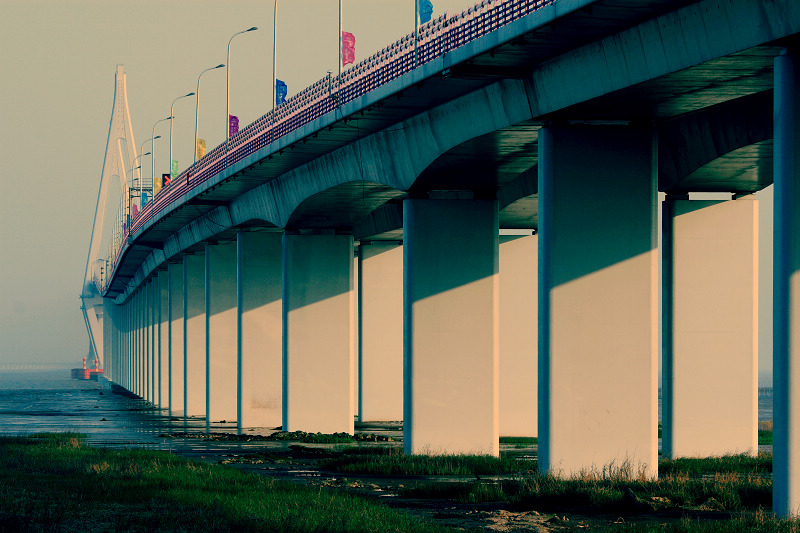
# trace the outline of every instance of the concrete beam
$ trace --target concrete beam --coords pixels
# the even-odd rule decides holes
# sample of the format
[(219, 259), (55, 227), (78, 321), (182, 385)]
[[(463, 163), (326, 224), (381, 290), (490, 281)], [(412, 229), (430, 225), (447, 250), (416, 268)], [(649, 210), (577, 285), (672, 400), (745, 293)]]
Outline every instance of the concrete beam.
[(168, 401), (170, 415), (185, 414), (185, 367), (184, 318), (184, 263), (169, 263), (168, 268), (169, 312), (168, 310), (169, 346), (168, 356), (169, 362), (169, 394)]
[(271, 427), (282, 426), (282, 234), (277, 232), (255, 231), (242, 231), (237, 234), (238, 257), (239, 345), (239, 394), (237, 423), (239, 430), (250, 427)]
[(237, 322), (238, 318), (237, 301), (237, 246), (235, 241), (216, 244), (206, 244), (207, 269), (206, 274), (207, 297), (206, 302), (206, 325), (207, 329), (206, 366), (207, 393), (206, 400), (206, 425), (208, 430), (210, 422), (222, 420), (231, 421), (236, 419), (238, 412), (238, 373)]
[(541, 129), (539, 137), (539, 459), (539, 471), (568, 476), (576, 473), (617, 471), (622, 475), (657, 477), (657, 296), (656, 183), (654, 137), (650, 130), (620, 126), (548, 127)]
[(536, 437), (538, 432), (538, 237), (528, 230), (527, 235), (499, 235), (499, 285), (500, 289), (499, 312), (500, 381), (499, 398), (500, 436), (523, 436)]
[(355, 346), (353, 262), (353, 238), (349, 235), (283, 234), (283, 429), (287, 431), (339, 432), (354, 433), (353, 371)]
[(405, 200), (404, 206), (404, 448), (406, 453), (462, 453), (499, 454), (499, 420), (498, 375), (499, 357), (498, 210), (496, 200)]
[(702, 457), (757, 452), (758, 276), (758, 202), (753, 195), (734, 201), (665, 200), (663, 207), (663, 292), (663, 350), (663, 429), (662, 450), (665, 457)]
[(359, 247), (358, 265), (359, 337), (358, 386), (359, 392), (358, 421), (397, 421), (403, 419), (403, 246), (396, 242), (362, 243)]
[(206, 407), (207, 384), (206, 377), (206, 350), (207, 340), (206, 317), (206, 253), (184, 256), (183, 264), (184, 284), (183, 282), (184, 298), (184, 403), (186, 416), (207, 416)]
[(778, 516), (800, 515), (800, 89), (800, 49), (792, 48), (775, 60), (774, 211), (774, 347), (773, 351), (774, 401), (773, 466), (773, 509)]

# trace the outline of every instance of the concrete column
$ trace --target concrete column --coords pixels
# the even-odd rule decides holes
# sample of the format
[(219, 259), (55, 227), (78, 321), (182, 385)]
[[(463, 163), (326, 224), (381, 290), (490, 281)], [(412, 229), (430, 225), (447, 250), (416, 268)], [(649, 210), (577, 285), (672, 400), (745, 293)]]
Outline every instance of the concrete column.
[(103, 298), (103, 334), (102, 338), (103, 346), (103, 367), (105, 377), (111, 380), (111, 370), (113, 366), (113, 339), (114, 321), (112, 315), (113, 311), (110, 307), (114, 304), (112, 300)]
[(404, 225), (404, 447), (406, 453), (458, 453), (499, 454), (499, 295), (498, 266), (498, 209), (496, 200), (406, 200), (403, 207)]
[(539, 471), (563, 475), (608, 469), (634, 475), (657, 476), (657, 236), (655, 140), (649, 129), (620, 126), (547, 126), (539, 132)]
[(216, 244), (206, 244), (206, 253), (208, 268), (206, 275), (208, 296), (206, 313), (208, 329), (207, 366), (208, 393), (207, 398), (207, 422), (223, 420), (230, 421), (236, 420), (238, 399), (237, 324), (237, 244), (235, 241)]
[(800, 515), (800, 89), (800, 50), (794, 47), (775, 59), (774, 138), (774, 330), (773, 364), (774, 396), (773, 470), (773, 510), (779, 516)]
[(359, 326), (358, 387), (358, 421), (398, 421), (403, 419), (403, 248), (401, 242), (377, 242), (363, 243), (359, 246), (358, 277), (358, 322)]
[(169, 409), (169, 374), (170, 370), (169, 361), (169, 348), (170, 344), (169, 335), (169, 275), (167, 270), (160, 270), (158, 273), (158, 331), (157, 335), (158, 339), (159, 361), (159, 376), (158, 403), (159, 407), (163, 409)]
[(168, 317), (169, 347), (168, 351), (169, 367), (168, 402), (170, 415), (185, 414), (184, 392), (185, 388), (184, 323), (184, 291), (183, 262), (179, 263), (169, 263), (168, 268), (169, 313)]
[(184, 403), (186, 416), (206, 416), (206, 396), (207, 392), (206, 371), (206, 304), (205, 281), (206, 259), (205, 253), (184, 256), (184, 285)]
[(663, 290), (662, 294), (663, 312), (663, 429), (662, 450), (666, 457), (702, 457), (735, 453), (757, 453), (758, 275), (758, 204), (753, 195), (734, 201), (695, 201), (668, 198), (663, 205)]
[(499, 243), (500, 323), (499, 331), (500, 337), (500, 397), (500, 435), (535, 437), (538, 433), (538, 354), (537, 350), (538, 336), (538, 237), (528, 230), (525, 234), (501, 234)]
[(143, 396), (145, 400), (152, 403), (153, 364), (152, 363), (152, 304), (153, 300), (152, 293), (152, 281), (148, 281), (144, 286), (142, 293), (143, 341), (143, 350), (144, 360), (143, 364), (144, 376), (144, 389)]
[(143, 309), (143, 303), (142, 292), (141, 290), (135, 294), (134, 316), (135, 338), (134, 342), (135, 358), (135, 392), (139, 397), (144, 397), (144, 357), (143, 352), (144, 348), (143, 343), (143, 321), (142, 317)]
[(239, 412), (237, 418), (238, 428), (257, 427), (274, 428), (282, 424), (282, 234), (274, 232), (254, 231), (244, 231), (237, 234), (238, 255), (239, 333)]
[(341, 432), (354, 433), (353, 408), (354, 325), (353, 320), (354, 295), (353, 290), (353, 238), (347, 235), (284, 234), (283, 242), (283, 429), (288, 431)]
[(157, 273), (152, 278), (150, 285), (150, 299), (151, 305), (149, 318), (150, 326), (151, 368), (151, 401), (155, 406), (159, 406), (158, 393), (160, 389), (160, 355), (159, 353), (160, 345), (158, 341), (158, 313), (160, 297), (160, 292)]

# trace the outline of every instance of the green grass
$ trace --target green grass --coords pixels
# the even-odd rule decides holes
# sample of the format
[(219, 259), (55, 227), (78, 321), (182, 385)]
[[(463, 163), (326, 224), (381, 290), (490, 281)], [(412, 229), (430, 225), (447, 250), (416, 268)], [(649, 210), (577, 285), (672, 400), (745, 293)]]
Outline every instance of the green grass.
[(536, 469), (536, 461), (528, 460), (522, 461), (510, 458), (481, 455), (405, 455), (400, 448), (381, 448), (351, 447), (340, 451), (337, 456), (325, 459), (320, 464), (320, 468), (348, 474), (364, 474), (389, 476), (434, 475), (469, 476), (517, 473)]
[(656, 480), (650, 480), (622, 468), (591, 475), (563, 479), (537, 474), (533, 468), (510, 479), (495, 481), (479, 479), (461, 483), (445, 482), (426, 482), (404, 488), (403, 495), (420, 498), (445, 498), (464, 503), (507, 501), (526, 509), (549, 512), (562, 512), (566, 510), (585, 509), (603, 513), (634, 513), (668, 509), (712, 511), (730, 511), (753, 510), (771, 505), (771, 455), (763, 454), (756, 457), (742, 455), (703, 459), (662, 460), (659, 464), (660, 477)]
[(672, 523), (622, 524), (609, 526), (605, 531), (614, 532), (639, 533), (787, 533), (800, 533), (800, 520), (777, 519), (759, 509), (758, 511), (741, 516), (735, 517), (730, 520), (713, 520), (694, 518), (684, 518), (678, 522)]
[(499, 444), (520, 445), (526, 445), (530, 446), (538, 444), (538, 437), (502, 437), (502, 435), (499, 439)]
[(365, 499), (327, 490), (294, 485), (267, 477), (244, 473), (228, 467), (189, 461), (165, 452), (98, 449), (87, 447), (79, 434), (0, 438), (0, 531), (96, 531), (100, 530), (149, 531), (336, 531), (450, 531)]
[(744, 475), (755, 474), (768, 474), (772, 472), (772, 453), (761, 453), (754, 457), (746, 454), (738, 455), (729, 455), (716, 457), (700, 458), (663, 459), (659, 461), (659, 476), (684, 474), (692, 476), (708, 475), (718, 473), (735, 473)]

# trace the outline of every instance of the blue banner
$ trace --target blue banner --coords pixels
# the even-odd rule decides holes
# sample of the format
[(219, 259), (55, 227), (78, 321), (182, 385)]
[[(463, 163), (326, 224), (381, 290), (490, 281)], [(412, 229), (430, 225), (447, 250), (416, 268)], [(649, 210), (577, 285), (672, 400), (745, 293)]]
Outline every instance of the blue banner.
[(287, 95), (288, 89), (286, 83), (276, 78), (275, 97), (275, 103), (276, 107), (284, 103)]
[(419, 13), (420, 25), (428, 22), (431, 20), (433, 11), (433, 3), (429, 0), (419, 0)]

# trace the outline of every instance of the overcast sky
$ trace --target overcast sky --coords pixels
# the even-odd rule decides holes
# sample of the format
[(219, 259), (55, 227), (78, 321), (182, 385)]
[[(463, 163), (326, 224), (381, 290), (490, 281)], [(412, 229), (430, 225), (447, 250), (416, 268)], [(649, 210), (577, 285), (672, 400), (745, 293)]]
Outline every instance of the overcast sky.
[[(196, 89), (197, 77), (203, 69), (225, 62), (228, 39), (236, 32), (257, 25), (260, 30), (239, 36), (232, 43), (231, 78), (231, 113), (239, 116), (242, 128), (270, 109), (272, 68), (273, 8), (272, 0), (0, 0), (0, 363), (80, 361), (88, 350), (88, 338), (78, 305), (106, 145), (113, 98), (116, 64), (124, 65), (127, 75), (128, 98), (138, 153), (158, 120), (168, 116), (173, 99)], [(277, 77), (288, 83), (289, 96), (325, 76), (327, 70), (337, 71), (338, 5), (337, 0), (281, 0), (278, 9), (277, 40)], [(413, 30), (414, 0), (343, 0), (343, 29), (356, 35), (356, 62)], [(211, 149), (225, 138), (225, 69), (219, 69), (202, 76), (199, 134)], [(183, 170), (192, 159), (195, 105), (193, 97), (175, 104), (174, 155)], [(156, 128), (156, 173), (167, 172), (168, 121)], [(452, 14), (473, 4), (475, 0), (434, 0), (434, 17), (448, 9)], [(762, 330), (762, 370), (771, 366), (771, 331)], [(771, 276), (771, 263), (762, 263), (762, 273)], [(762, 214), (771, 215), (771, 206), (762, 203)], [(143, 158), (143, 169), (150, 166), (149, 158)], [(112, 211), (118, 200), (110, 199)]]

